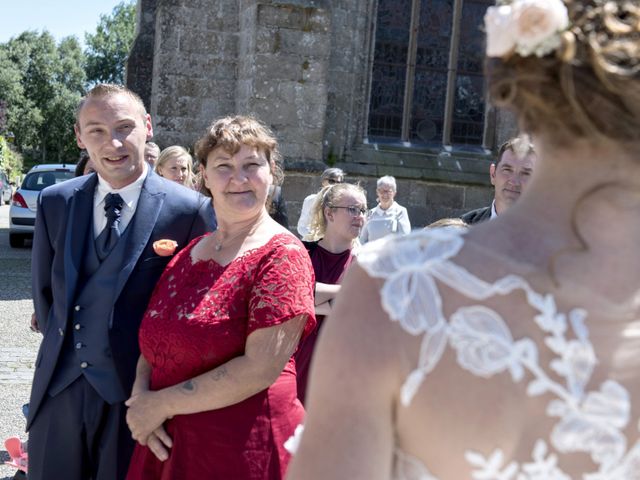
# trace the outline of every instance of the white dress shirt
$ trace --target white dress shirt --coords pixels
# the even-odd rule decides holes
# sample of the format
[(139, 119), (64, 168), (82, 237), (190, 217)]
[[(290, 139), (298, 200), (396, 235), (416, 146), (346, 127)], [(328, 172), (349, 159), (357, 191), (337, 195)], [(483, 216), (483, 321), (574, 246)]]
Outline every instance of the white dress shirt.
[(306, 235), (310, 234), (310, 225), (312, 220), (312, 216), (313, 206), (317, 196), (317, 192), (316, 194), (311, 194), (306, 197), (303, 202), (300, 215), (297, 226), (297, 230), (300, 236), (304, 239)]
[(492, 203), (491, 208), (491, 215), (490, 219), (494, 219), (495, 218), (498, 216), (495, 205), (495, 199)]
[(121, 212), (119, 227), (120, 232), (124, 233), (134, 214), (138, 203), (142, 187), (148, 173), (148, 167), (145, 161), (143, 167), (143, 173), (132, 183), (120, 189), (115, 189), (105, 180), (98, 174), (98, 183), (94, 195), (93, 213), (94, 235), (95, 239), (106, 226), (107, 220), (104, 209), (105, 203), (105, 198), (108, 193), (118, 193), (122, 198), (124, 203)]

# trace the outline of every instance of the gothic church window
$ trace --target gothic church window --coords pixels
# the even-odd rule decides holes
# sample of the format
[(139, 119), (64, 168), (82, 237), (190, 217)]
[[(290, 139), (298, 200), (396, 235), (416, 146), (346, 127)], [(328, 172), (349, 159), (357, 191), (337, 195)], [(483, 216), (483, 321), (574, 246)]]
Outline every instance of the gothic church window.
[(430, 145), (486, 145), (486, 111), (482, 68), (484, 48), (484, 36), (481, 30), (482, 20), (487, 7), (493, 4), (493, 0), (378, 0), (378, 4), (368, 124), (369, 141), (405, 142)]

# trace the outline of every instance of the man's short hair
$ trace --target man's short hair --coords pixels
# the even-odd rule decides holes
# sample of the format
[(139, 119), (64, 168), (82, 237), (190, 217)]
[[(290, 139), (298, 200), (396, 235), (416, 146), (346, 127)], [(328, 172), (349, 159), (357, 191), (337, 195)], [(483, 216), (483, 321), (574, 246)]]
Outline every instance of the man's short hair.
[(79, 121), (79, 115), (85, 103), (92, 98), (101, 98), (111, 96), (111, 95), (122, 94), (126, 95), (132, 99), (139, 108), (143, 119), (147, 114), (146, 109), (142, 100), (138, 95), (124, 86), (116, 84), (103, 83), (95, 86), (82, 98), (75, 112), (75, 120), (77, 128), (80, 128)]
[(145, 153), (147, 149), (155, 150), (158, 156), (160, 154), (161, 150), (159, 146), (155, 143), (151, 141), (147, 141), (145, 145)]
[(527, 134), (523, 134), (516, 137), (514, 137), (504, 142), (499, 148), (495, 165), (497, 166), (500, 162), (504, 153), (508, 150), (516, 154), (519, 158), (523, 158), (535, 152), (534, 145), (531, 143), (530, 138)]

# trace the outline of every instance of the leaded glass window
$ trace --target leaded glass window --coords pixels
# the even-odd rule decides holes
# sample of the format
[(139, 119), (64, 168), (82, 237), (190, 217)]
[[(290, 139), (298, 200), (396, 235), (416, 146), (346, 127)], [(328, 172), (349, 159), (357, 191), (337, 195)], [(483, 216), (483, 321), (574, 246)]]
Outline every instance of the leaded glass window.
[(378, 0), (378, 5), (369, 113), (368, 136), (370, 140), (410, 142), (414, 144), (482, 145), (485, 132), (485, 105), (482, 69), (484, 46), (484, 36), (480, 28), (485, 11), (494, 0)]

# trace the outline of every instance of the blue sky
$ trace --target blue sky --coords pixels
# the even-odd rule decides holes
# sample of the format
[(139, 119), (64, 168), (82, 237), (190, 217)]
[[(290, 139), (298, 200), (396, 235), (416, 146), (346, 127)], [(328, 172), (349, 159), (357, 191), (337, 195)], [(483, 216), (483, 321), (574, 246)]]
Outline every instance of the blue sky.
[(122, 0), (0, 0), (0, 44), (5, 42), (26, 30), (48, 30), (58, 41), (66, 36), (75, 35), (84, 46), (84, 32), (93, 33), (99, 21), (100, 14), (110, 14), (112, 9)]

